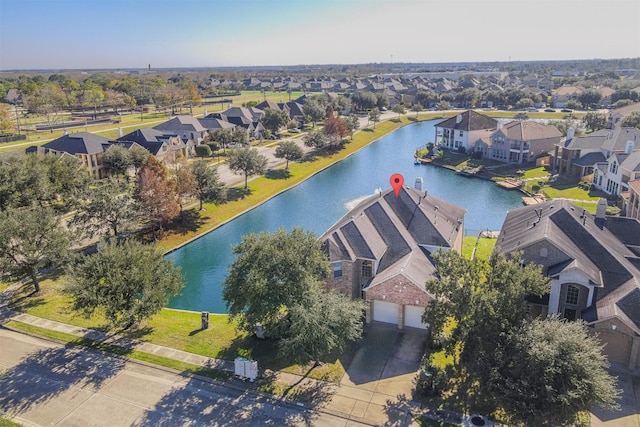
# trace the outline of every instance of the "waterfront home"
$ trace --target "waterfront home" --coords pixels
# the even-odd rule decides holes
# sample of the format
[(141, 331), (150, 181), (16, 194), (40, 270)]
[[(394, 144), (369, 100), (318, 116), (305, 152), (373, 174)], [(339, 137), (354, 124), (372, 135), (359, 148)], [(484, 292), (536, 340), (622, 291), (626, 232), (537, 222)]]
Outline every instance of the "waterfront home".
[[(627, 141), (633, 141), (635, 145), (631, 151), (640, 150), (640, 130), (629, 127), (621, 128), (617, 127), (613, 129), (602, 129), (583, 136), (575, 137), (573, 129), (568, 130), (565, 141), (555, 145), (551, 163), (554, 169), (559, 175), (580, 180), (585, 176), (592, 174), (598, 165), (606, 164), (613, 154), (625, 152), (628, 148)], [(608, 183), (604, 181), (598, 184), (600, 188), (607, 188)]]
[(619, 195), (629, 191), (629, 182), (640, 179), (640, 150), (635, 150), (635, 142), (632, 140), (626, 141), (625, 152), (613, 152), (606, 161), (597, 164), (594, 170), (593, 181), (594, 187), (610, 195)]
[(144, 148), (162, 162), (174, 162), (179, 158), (189, 156), (188, 147), (181, 137), (172, 134), (168, 134), (160, 130), (149, 128), (143, 128), (134, 131), (119, 138), (117, 140), (124, 143), (129, 142), (135, 143)]
[(624, 202), (623, 210), (626, 216), (630, 218), (634, 218), (640, 221), (640, 179), (629, 182), (629, 191), (626, 195)]
[(181, 115), (173, 118), (154, 127), (157, 130), (167, 134), (179, 136), (187, 146), (190, 154), (193, 154), (194, 147), (205, 142), (205, 137), (208, 132), (206, 128), (202, 126), (198, 119), (191, 116)]
[(526, 120), (515, 120), (503, 125), (497, 123), (497, 128), (490, 136), (477, 140), (473, 145), (473, 151), (486, 158), (510, 164), (525, 164), (531, 162), (539, 156), (553, 151), (555, 147), (563, 138), (562, 133), (554, 126)]
[(491, 136), (497, 128), (498, 123), (495, 119), (472, 110), (466, 110), (466, 111), (438, 123), (434, 125), (436, 131), (436, 135), (442, 135), (442, 147), (454, 150), (462, 150), (467, 151), (471, 149), (476, 141)]
[(425, 307), (434, 298), (425, 288), (426, 281), (434, 277), (435, 267), (431, 254), (439, 250), (454, 250), (460, 252), (462, 248), (464, 209), (413, 187), (402, 187), (397, 197), (393, 190), (384, 191), (367, 198), (350, 211), (320, 237), (323, 247), (329, 258), (332, 268), (328, 282), (328, 286), (354, 298), (362, 298), (369, 303), (366, 315), (366, 322), (377, 321), (396, 325), (400, 329), (409, 327), (426, 329), (426, 325), (421, 320)]
[(73, 156), (78, 159), (86, 169), (88, 173), (96, 178), (105, 178), (109, 173), (103, 164), (102, 159), (104, 153), (114, 142), (100, 136), (86, 132), (77, 132), (79, 133), (66, 134), (43, 145), (38, 147), (29, 147), (26, 151), (27, 153), (69, 155)]
[(640, 368), (640, 256), (640, 221), (632, 218), (606, 216), (606, 200), (600, 199), (595, 216), (565, 200), (554, 200), (535, 205), (518, 208), (508, 212), (496, 244), (496, 252), (503, 254), (521, 252), (522, 262), (541, 265), (544, 274), (551, 279), (551, 290), (544, 298), (528, 298), (531, 314), (539, 316), (557, 315), (568, 320), (582, 319), (605, 345), (604, 350), (610, 361), (624, 364), (630, 369)]

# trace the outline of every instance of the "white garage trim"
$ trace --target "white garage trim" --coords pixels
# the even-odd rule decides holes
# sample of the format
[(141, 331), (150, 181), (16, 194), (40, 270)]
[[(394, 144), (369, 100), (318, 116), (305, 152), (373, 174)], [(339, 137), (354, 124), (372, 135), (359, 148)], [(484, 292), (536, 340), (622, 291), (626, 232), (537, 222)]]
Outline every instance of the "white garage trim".
[(406, 327), (410, 327), (423, 329), (427, 329), (427, 325), (422, 322), (421, 318), (426, 308), (417, 306), (405, 305), (404, 308), (404, 322)]
[(398, 304), (393, 303), (379, 300), (374, 300), (373, 305), (373, 320), (376, 321), (394, 324), (398, 325)]

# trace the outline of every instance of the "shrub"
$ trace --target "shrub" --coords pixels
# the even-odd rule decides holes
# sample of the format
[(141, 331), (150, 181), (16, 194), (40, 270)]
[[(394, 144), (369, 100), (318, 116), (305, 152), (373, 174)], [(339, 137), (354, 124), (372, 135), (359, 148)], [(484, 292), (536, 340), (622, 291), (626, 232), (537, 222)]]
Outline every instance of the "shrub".
[(208, 145), (212, 152), (218, 151), (220, 147), (218, 143), (216, 142), (210, 142), (206, 144)]
[(606, 215), (613, 216), (620, 216), (621, 210), (621, 209), (616, 206), (607, 206), (606, 211)]
[(212, 155), (212, 151), (210, 147), (207, 145), (199, 145), (195, 147), (195, 150), (196, 156), (201, 157), (209, 157)]
[(458, 153), (464, 154), (466, 151), (465, 147), (461, 147), (463, 146), (459, 147), (458, 148)]

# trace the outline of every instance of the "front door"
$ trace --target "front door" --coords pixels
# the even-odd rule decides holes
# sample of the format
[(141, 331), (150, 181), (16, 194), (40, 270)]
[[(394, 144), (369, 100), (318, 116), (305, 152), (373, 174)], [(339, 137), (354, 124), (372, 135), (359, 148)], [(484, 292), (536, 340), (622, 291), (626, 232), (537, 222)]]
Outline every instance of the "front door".
[(568, 320), (572, 321), (576, 320), (576, 311), (575, 309), (565, 308), (564, 313), (564, 318)]

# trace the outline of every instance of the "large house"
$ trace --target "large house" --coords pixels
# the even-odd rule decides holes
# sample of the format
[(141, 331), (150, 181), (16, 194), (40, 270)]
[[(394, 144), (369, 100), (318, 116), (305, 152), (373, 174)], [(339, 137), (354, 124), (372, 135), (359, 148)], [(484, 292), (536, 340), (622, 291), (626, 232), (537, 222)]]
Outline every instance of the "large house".
[(563, 138), (562, 133), (554, 126), (531, 121), (515, 120), (503, 125), (498, 122), (497, 129), (491, 135), (476, 141), (473, 146), (474, 153), (479, 153), (486, 158), (511, 164), (527, 164), (542, 154), (553, 152), (554, 148)]
[(625, 152), (613, 152), (606, 161), (597, 164), (594, 170), (593, 181), (594, 187), (601, 190), (610, 195), (620, 195), (624, 192), (629, 192), (629, 182), (640, 179), (640, 150), (635, 150), (635, 142), (632, 140), (626, 141)]
[(405, 327), (426, 328), (421, 318), (426, 306), (434, 297), (425, 290), (425, 282), (434, 277), (435, 267), (431, 254), (439, 250), (455, 250), (460, 252), (462, 247), (464, 209), (429, 194), (417, 188), (405, 187), (400, 189), (398, 196), (391, 189), (367, 198), (349, 212), (321, 236), (320, 240), (332, 266), (332, 273), (327, 285), (354, 298), (362, 298), (369, 303), (366, 318), (367, 322), (376, 321), (394, 324), (401, 329)]
[(490, 137), (496, 129), (498, 123), (495, 119), (471, 110), (468, 110), (434, 125), (436, 131), (436, 135), (441, 135), (441, 146), (445, 148), (456, 150), (462, 149), (467, 152), (476, 141)]
[(110, 148), (114, 142), (100, 136), (86, 132), (80, 132), (78, 133), (66, 134), (39, 147), (29, 147), (26, 151), (29, 153), (33, 152), (43, 154), (71, 155), (80, 160), (82, 164), (87, 170), (89, 174), (97, 178), (103, 178), (108, 176), (108, 172), (104, 166), (102, 160), (103, 153)]
[(542, 298), (529, 299), (532, 314), (544, 316), (554, 314), (570, 320), (583, 319), (606, 346), (604, 350), (610, 361), (622, 363), (631, 369), (640, 368), (640, 255), (640, 221), (632, 218), (605, 216), (606, 202), (603, 198), (598, 205), (596, 215), (592, 214), (566, 200), (555, 200), (536, 205), (519, 208), (508, 212), (496, 245), (496, 250), (503, 254), (522, 252), (522, 262), (541, 265), (544, 274), (551, 279), (551, 292)]
[(181, 137), (176, 135), (168, 134), (160, 130), (148, 128), (141, 128), (119, 138), (118, 141), (125, 142), (133, 142), (144, 148), (154, 155), (159, 161), (172, 162), (180, 158), (184, 158), (188, 157), (188, 147)]
[[(611, 129), (602, 129), (583, 136), (574, 137), (573, 129), (569, 129), (566, 140), (556, 145), (552, 155), (552, 163), (554, 170), (563, 176), (578, 179), (593, 173), (597, 165), (606, 164), (614, 153), (624, 153), (628, 148), (628, 142), (633, 141), (635, 145), (631, 151), (640, 150), (640, 130), (628, 127)], [(606, 182), (600, 185), (606, 187)]]
[(214, 113), (207, 115), (206, 119), (210, 119), (215, 118), (241, 127), (245, 129), (249, 138), (262, 138), (264, 133), (265, 128), (260, 122), (260, 120), (264, 114), (264, 111), (253, 107), (249, 108), (241, 107), (233, 107), (221, 113)]
[(181, 115), (171, 119), (153, 128), (164, 133), (165, 134), (179, 136), (187, 146), (190, 154), (193, 154), (193, 147), (204, 143), (207, 135), (208, 131), (199, 121), (198, 119), (191, 116)]

